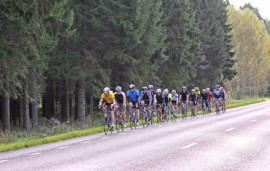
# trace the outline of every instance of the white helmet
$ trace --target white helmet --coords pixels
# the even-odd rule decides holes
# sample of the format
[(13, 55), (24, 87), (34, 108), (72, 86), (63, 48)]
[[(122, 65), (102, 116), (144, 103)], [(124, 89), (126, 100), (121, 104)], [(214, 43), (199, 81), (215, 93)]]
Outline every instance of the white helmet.
[(161, 93), (162, 92), (161, 89), (157, 89), (156, 92), (157, 93)]
[(109, 87), (107, 87), (103, 89), (103, 91), (105, 94), (110, 92), (110, 91)]
[(135, 88), (135, 85), (133, 84), (132, 83), (129, 87), (130, 89)]
[(167, 90), (166, 88), (164, 91), (164, 94), (168, 94), (169, 92), (168, 88)]

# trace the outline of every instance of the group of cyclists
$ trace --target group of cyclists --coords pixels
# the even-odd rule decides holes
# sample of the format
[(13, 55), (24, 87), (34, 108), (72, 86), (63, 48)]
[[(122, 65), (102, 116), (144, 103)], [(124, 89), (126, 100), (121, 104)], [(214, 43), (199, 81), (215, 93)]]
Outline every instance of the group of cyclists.
[[(183, 106), (186, 106), (186, 113), (189, 108), (193, 107), (195, 116), (197, 115), (200, 102), (202, 102), (202, 109), (205, 105), (211, 114), (212, 100), (220, 105), (222, 99), (223, 101), (224, 108), (226, 108), (226, 90), (218, 85), (216, 85), (214, 90), (211, 93), (210, 88), (204, 89), (200, 93), (200, 88), (196, 87), (189, 93), (186, 87), (182, 87), (181, 93), (177, 94), (176, 90), (172, 90), (170, 94), (169, 89), (163, 89), (165, 90), (158, 89), (154, 92), (154, 86), (150, 85), (147, 87), (142, 87), (142, 90), (140, 91), (136, 89), (134, 84), (131, 84), (128, 91), (125, 94), (120, 86), (115, 87), (115, 92), (111, 91), (109, 87), (103, 88), (103, 93), (99, 102), (98, 108), (101, 109), (102, 106), (104, 115), (106, 115), (108, 110), (110, 111), (111, 123), (110, 127), (112, 132), (114, 129), (115, 117), (120, 109), (120, 119), (123, 120), (123, 125), (125, 129), (126, 125), (126, 107), (128, 107), (129, 113), (133, 108), (135, 111), (135, 118), (136, 126), (139, 126), (140, 111), (147, 105), (147, 124), (149, 124), (152, 117), (156, 112), (158, 107), (162, 109), (162, 122), (165, 118), (164, 107), (167, 106), (171, 114), (173, 106), (177, 112), (173, 114), (173, 117), (177, 118), (178, 109), (178, 105), (181, 105), (181, 109), (183, 112)], [(219, 108), (215, 109), (219, 111)]]

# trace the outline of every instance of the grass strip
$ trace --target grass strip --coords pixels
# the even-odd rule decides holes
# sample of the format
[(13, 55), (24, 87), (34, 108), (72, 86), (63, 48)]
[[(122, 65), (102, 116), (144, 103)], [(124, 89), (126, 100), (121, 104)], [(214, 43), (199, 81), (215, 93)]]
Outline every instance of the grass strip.
[[(103, 127), (98, 127), (100, 128), (89, 128), (91, 129), (73, 131), (65, 133), (47, 137), (43, 138), (34, 138), (21, 140), (7, 144), (5, 143), (0, 144), (0, 152), (4, 152), (9, 151), (16, 150), (29, 147), (46, 144), (54, 142), (56, 142), (73, 138), (75, 138), (90, 135), (103, 132)], [(254, 99), (236, 100), (231, 103), (232, 104), (227, 105), (227, 109), (229, 109), (248, 105), (263, 102), (270, 100), (270, 98), (264, 98), (256, 99), (252, 98)], [(201, 110), (198, 114), (203, 114)], [(129, 122), (126, 127), (130, 127)], [(156, 123), (156, 119), (155, 119), (153, 123)], [(191, 113), (189, 113), (188, 116), (191, 116)], [(182, 118), (182, 115), (180, 115), (180, 118)]]

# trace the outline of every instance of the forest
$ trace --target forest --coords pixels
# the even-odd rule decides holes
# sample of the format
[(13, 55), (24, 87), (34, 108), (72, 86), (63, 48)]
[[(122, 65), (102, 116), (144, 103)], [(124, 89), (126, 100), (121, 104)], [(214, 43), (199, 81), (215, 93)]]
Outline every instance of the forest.
[(247, 97), (262, 97), (270, 94), (270, 35), (270, 21), (262, 17), (257, 9), (250, 4), (246, 4), (239, 9), (230, 5), (229, 1), (219, 0), (90, 0), (1, 0), (0, 5), (0, 125), (3, 132), (22, 131), (26, 132), (46, 130), (52, 122), (58, 122), (69, 126), (76, 124), (83, 128), (89, 127), (89, 122), (93, 123), (97, 117), (96, 106), (104, 87), (109, 87), (113, 90), (118, 85), (127, 90), (129, 84), (134, 83), (139, 90), (142, 86), (152, 84), (157, 88), (166, 88), (180, 90), (182, 86), (186, 86), (190, 89), (196, 86), (202, 88), (213, 87), (217, 84), (223, 85), (232, 98), (241, 99)]

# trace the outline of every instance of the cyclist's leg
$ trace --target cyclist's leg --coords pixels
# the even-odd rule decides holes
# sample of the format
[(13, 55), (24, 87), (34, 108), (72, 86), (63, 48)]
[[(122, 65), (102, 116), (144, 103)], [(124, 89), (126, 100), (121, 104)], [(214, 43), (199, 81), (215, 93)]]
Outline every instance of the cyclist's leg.
[(118, 113), (118, 112), (120, 109), (119, 110), (120, 105), (118, 104), (119, 103), (115, 104), (115, 110), (114, 111), (116, 117)]
[(135, 111), (137, 122), (139, 121), (140, 113), (139, 112), (139, 108), (138, 104), (135, 104), (136, 110)]
[(130, 112), (131, 112), (131, 108), (133, 104), (132, 102), (129, 102), (129, 107), (128, 105), (129, 111)]
[(146, 102), (142, 100), (140, 103), (141, 110), (143, 110), (145, 103)]
[(175, 106), (175, 110), (176, 110), (175, 114), (177, 115), (179, 111), (178, 110), (178, 103), (176, 103)]

